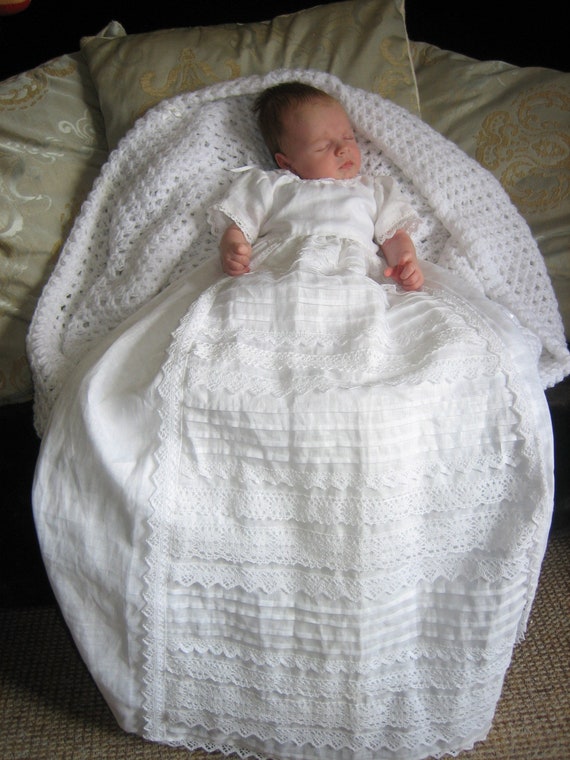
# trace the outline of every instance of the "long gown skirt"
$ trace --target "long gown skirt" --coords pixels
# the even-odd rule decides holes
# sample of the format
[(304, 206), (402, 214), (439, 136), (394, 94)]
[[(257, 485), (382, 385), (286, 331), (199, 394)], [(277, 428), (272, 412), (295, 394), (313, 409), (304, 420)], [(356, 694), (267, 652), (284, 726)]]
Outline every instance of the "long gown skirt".
[(459, 285), (450, 274), (426, 264), (426, 286), (415, 294), (363, 275), (355, 256), (320, 253), (235, 279), (217, 277), (213, 263), (171, 287), (88, 353), (70, 377), (55, 406), (42, 445), (34, 490), (35, 517), (46, 565), (65, 618), (90, 671), (122, 727), (155, 741), (279, 760), (402, 758), (412, 760), (466, 749), (487, 735), (515, 643), (523, 637), (544, 551), (553, 499), (551, 424), (537, 372), (537, 345), (505, 310)]

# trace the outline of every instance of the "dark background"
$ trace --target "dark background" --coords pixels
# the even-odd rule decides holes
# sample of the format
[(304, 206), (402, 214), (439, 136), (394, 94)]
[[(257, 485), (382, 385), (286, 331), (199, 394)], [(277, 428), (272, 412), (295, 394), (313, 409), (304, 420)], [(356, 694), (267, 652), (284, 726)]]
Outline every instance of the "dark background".
[[(311, 4), (310, 0), (221, 0), (158, 0), (143, 9), (142, 4), (133, 0), (102, 0), (90, 3), (83, 0), (31, 0), (29, 7), (21, 13), (0, 18), (0, 79), (16, 74), (62, 54), (78, 51), (80, 37), (96, 34), (112, 19), (119, 21), (129, 33), (142, 32), (160, 28), (203, 25), (238, 21), (243, 22), (268, 19), (280, 13), (291, 13)], [(440, 47), (480, 59), (497, 59), (521, 66), (543, 66), (568, 72), (569, 60), (568, 25), (563, 13), (563, 3), (534, 4), (523, 10), (523, 3), (510, 0), (476, 0), (406, 0), (406, 18), (410, 39), (430, 42)]]

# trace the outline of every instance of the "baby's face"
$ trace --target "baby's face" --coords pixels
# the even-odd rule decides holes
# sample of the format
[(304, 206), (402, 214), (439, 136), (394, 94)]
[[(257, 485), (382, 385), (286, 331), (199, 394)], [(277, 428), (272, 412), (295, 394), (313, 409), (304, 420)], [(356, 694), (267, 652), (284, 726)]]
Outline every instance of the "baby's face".
[(342, 106), (334, 100), (317, 99), (295, 107), (284, 116), (283, 123), (285, 130), (281, 140), (282, 152), (275, 154), (275, 160), (280, 167), (291, 171), (303, 179), (348, 179), (356, 177), (360, 173), (361, 157), (350, 121)]

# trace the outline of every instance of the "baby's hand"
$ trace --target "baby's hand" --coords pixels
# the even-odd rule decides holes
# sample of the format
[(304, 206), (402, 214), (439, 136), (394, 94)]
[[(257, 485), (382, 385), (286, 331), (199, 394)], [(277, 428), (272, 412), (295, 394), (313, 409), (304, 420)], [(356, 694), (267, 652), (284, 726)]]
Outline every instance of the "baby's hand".
[(382, 244), (381, 248), (388, 264), (384, 272), (385, 276), (390, 277), (406, 291), (420, 290), (424, 282), (424, 276), (419, 264), (414, 243), (406, 230), (400, 229), (393, 236)]
[(222, 268), (225, 274), (232, 276), (238, 276), (250, 271), (249, 263), (251, 256), (251, 246), (247, 243), (237, 243), (223, 250), (221, 255), (222, 261)]
[(421, 289), (424, 282), (424, 275), (417, 261), (409, 260), (400, 263), (396, 266), (386, 268), (384, 271), (385, 276), (392, 278), (407, 291), (413, 291)]
[(250, 263), (252, 248), (241, 231), (237, 226), (233, 225), (227, 229), (222, 238), (220, 245), (221, 262), (224, 273), (230, 276), (239, 276), (250, 271)]

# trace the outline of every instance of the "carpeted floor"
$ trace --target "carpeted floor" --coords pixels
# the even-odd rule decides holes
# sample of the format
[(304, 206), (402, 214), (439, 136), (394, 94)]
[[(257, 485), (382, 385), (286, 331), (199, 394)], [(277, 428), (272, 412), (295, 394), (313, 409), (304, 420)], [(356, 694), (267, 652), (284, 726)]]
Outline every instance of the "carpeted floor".
[[(56, 608), (52, 604), (39, 607), (0, 609), (0, 760), (166, 760), (184, 758), (188, 760), (220, 760), (221, 756), (154, 745), (121, 731), (89, 676), (72, 643)], [(486, 741), (460, 756), (466, 760), (570, 760), (570, 532), (555, 533), (550, 540), (525, 641), (517, 649), (509, 670), (491, 733)]]

